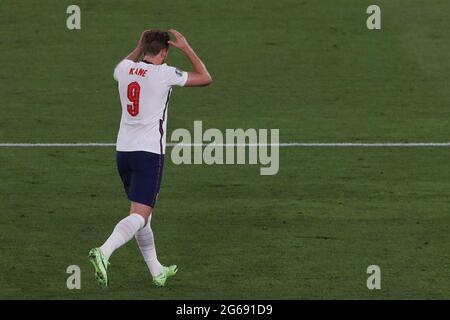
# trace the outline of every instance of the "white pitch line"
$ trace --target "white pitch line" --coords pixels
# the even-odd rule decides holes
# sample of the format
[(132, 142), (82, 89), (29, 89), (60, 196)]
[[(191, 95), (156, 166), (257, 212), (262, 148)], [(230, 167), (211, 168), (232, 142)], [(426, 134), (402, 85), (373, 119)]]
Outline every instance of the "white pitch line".
[[(193, 147), (200, 146), (238, 147), (276, 146), (283, 147), (361, 147), (365, 148), (370, 147), (376, 147), (380, 148), (385, 147), (450, 147), (450, 142), (404, 142), (400, 143), (392, 142), (381, 143), (383, 142), (365, 143), (354, 142), (320, 143), (310, 142), (312, 143), (290, 142), (291, 143), (257, 144), (194, 144), (186, 144), (180, 143), (179, 146)], [(87, 143), (0, 143), (0, 148), (58, 148), (81, 147), (115, 147), (115, 143), (100, 143), (91, 142)], [(172, 147), (178, 144), (174, 143), (168, 143), (167, 146)]]

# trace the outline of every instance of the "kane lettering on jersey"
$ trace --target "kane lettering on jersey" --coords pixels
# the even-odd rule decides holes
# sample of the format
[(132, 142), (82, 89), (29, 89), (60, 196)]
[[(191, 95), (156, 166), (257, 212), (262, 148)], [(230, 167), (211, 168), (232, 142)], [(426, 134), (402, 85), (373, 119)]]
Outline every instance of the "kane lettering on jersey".
[(122, 109), (122, 113), (116, 148), (117, 151), (145, 151), (164, 155), (166, 144), (167, 112), (172, 86), (184, 86), (188, 77), (187, 72), (185, 72), (165, 64), (159, 65), (155, 65), (144, 61), (136, 62), (125, 59), (118, 64), (114, 71), (114, 78), (118, 83), (118, 87)]

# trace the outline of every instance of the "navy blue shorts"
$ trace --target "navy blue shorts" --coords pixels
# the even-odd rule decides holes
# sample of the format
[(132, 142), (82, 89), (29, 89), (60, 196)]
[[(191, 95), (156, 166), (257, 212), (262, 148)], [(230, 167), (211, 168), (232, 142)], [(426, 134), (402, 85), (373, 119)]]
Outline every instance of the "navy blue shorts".
[(161, 183), (164, 160), (164, 155), (157, 154), (149, 152), (141, 151), (126, 152), (116, 151), (116, 158), (118, 171), (123, 183), (125, 191), (130, 201), (136, 202), (150, 206), (154, 209), (159, 192)]

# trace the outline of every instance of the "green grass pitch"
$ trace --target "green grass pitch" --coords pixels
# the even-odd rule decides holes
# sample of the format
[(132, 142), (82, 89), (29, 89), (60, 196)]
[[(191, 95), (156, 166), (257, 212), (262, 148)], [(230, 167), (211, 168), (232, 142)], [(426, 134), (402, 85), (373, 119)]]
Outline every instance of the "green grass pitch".
[[(0, 299), (231, 299), (427, 299), (450, 298), (449, 277), (450, 189), (449, 148), (289, 148), (280, 149), (280, 170), (277, 176), (259, 176), (259, 165), (175, 165), (167, 158), (162, 188), (153, 223), (159, 257), (163, 263), (178, 263), (180, 272), (164, 289), (155, 289), (134, 240), (116, 253), (111, 260), (109, 289), (97, 287), (86, 255), (91, 247), (101, 244), (129, 208), (116, 172), (114, 148), (0, 148)], [(207, 128), (279, 128), (281, 142), (449, 142), (450, 94), (449, 0), (377, 0), (382, 12), (382, 31), (369, 31), (366, 27), (368, 0), (122, 1), (75, 1), (81, 8), (82, 30), (69, 32), (66, 27), (66, 9), (73, 1), (23, 1), (4, 0), (0, 2), (0, 98), (2, 102), (0, 121), (0, 142), (115, 142), (120, 113), (116, 84), (111, 76), (116, 63), (133, 49), (143, 28), (176, 28), (184, 34), (208, 66), (215, 81), (212, 87), (197, 89), (175, 88), (169, 111), (169, 135), (175, 128), (192, 128), (193, 120), (202, 120)], [(366, 268), (373, 264), (381, 266), (383, 289), (370, 291), (366, 286)], [(66, 289), (66, 268), (70, 265), (80, 265), (82, 277), (81, 290)], [(168, 63), (187, 70), (189, 63), (180, 52), (170, 51)]]

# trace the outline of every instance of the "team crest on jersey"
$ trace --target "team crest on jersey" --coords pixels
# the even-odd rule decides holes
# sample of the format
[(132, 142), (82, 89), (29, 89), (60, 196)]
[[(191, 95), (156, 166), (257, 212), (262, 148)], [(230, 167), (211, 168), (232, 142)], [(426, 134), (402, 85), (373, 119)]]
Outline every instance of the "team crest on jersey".
[(183, 74), (181, 70), (177, 69), (175, 69), (175, 73), (179, 76), (181, 77)]

